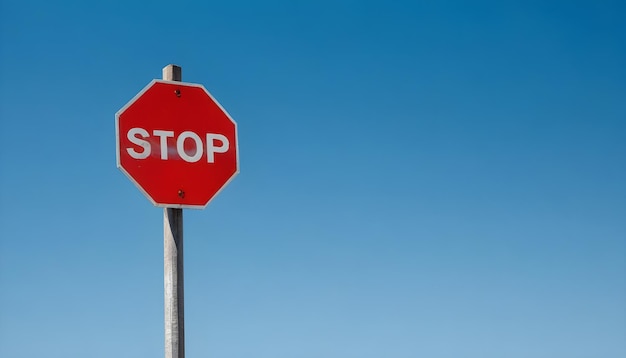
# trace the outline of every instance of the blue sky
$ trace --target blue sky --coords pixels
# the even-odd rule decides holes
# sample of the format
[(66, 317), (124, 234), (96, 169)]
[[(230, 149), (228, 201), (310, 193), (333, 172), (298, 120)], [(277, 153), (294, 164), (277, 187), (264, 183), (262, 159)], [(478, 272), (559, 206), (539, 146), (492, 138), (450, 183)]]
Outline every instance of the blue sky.
[(162, 211), (152, 205), (115, 166), (114, 114), (170, 62), (183, 66), (183, 81), (202, 83), (238, 122), (241, 173), (204, 211), (185, 210), (185, 264), (187, 356), (232, 358), (505, 357), (626, 357), (626, 43), (625, 6), (616, 1), (377, 2), (373, 1), (258, 2), (0, 1), (0, 315), (0, 357), (157, 357), (163, 355)]

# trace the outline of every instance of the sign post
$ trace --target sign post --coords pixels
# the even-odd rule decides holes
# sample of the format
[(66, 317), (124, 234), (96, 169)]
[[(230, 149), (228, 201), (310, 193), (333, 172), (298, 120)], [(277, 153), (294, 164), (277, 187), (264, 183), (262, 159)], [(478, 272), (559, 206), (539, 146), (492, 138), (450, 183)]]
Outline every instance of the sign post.
[(116, 144), (117, 166), (145, 195), (156, 206), (163, 207), (164, 229), (164, 305), (165, 327), (165, 358), (185, 358), (183, 238), (183, 208), (203, 209), (239, 172), (237, 124), (202, 85), (182, 82), (182, 68), (175, 65), (168, 65), (163, 70), (162, 80), (153, 80), (116, 114)]
[[(164, 217), (164, 300), (165, 344), (165, 358), (185, 358), (184, 310), (184, 272), (183, 249), (183, 209), (165, 207), (163, 211)], [(182, 70), (180, 66), (168, 65), (163, 70), (163, 80), (172, 81), (182, 81)]]

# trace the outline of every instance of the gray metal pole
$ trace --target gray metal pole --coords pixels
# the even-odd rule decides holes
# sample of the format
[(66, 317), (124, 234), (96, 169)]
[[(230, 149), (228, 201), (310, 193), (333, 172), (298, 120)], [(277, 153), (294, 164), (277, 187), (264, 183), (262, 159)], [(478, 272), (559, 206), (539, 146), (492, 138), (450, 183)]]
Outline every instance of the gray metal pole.
[[(184, 312), (184, 278), (183, 255), (183, 210), (175, 208), (164, 208), (164, 301), (165, 323), (165, 358), (185, 358)], [(182, 81), (182, 68), (175, 65), (167, 65), (163, 70), (163, 80)]]

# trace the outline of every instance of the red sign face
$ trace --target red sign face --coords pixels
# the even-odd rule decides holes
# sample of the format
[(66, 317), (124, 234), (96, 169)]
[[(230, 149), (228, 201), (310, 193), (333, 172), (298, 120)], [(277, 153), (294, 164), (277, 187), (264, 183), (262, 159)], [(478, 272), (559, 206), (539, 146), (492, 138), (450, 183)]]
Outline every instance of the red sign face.
[(117, 165), (142, 191), (156, 206), (182, 208), (204, 208), (208, 203), (238, 172), (238, 148), (236, 123), (202, 85), (170, 81), (154, 80), (116, 113)]

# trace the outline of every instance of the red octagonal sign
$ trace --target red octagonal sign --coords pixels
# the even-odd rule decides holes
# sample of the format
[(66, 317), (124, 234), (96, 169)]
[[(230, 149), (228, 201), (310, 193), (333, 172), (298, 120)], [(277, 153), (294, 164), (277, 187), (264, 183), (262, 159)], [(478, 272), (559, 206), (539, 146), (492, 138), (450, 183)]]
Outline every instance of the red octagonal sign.
[(153, 80), (116, 114), (117, 165), (141, 190), (156, 206), (182, 208), (204, 208), (214, 196), (229, 183), (239, 171), (237, 131), (236, 123), (202, 85), (160, 80)]

